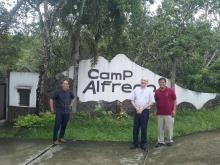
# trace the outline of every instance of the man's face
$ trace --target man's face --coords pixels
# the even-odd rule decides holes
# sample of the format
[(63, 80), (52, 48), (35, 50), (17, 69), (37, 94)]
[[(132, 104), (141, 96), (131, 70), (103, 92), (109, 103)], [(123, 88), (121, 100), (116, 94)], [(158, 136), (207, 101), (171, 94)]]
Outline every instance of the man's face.
[(149, 82), (145, 80), (141, 80), (141, 87), (143, 88), (147, 87), (148, 83)]
[(160, 80), (159, 83), (160, 88), (163, 89), (166, 87), (166, 82), (164, 80)]
[(66, 81), (63, 81), (62, 85), (62, 89), (66, 91), (69, 90), (69, 82), (65, 80)]

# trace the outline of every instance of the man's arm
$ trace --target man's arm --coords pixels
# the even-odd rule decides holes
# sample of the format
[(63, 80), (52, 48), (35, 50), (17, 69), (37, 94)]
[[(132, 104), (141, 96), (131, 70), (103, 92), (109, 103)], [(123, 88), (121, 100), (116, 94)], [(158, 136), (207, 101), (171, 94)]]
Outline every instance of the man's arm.
[(154, 98), (155, 102), (154, 107), (155, 111), (154, 112), (154, 116), (157, 116), (157, 103), (158, 99), (157, 92), (155, 90)]
[(143, 106), (143, 110), (146, 109), (150, 109), (152, 105), (152, 104), (153, 103), (149, 102)]
[(145, 109), (151, 109), (151, 107), (155, 104), (155, 100), (153, 91), (151, 91), (149, 97), (149, 102), (142, 108)]
[(55, 112), (54, 105), (54, 100), (56, 100), (58, 96), (58, 91), (54, 91), (53, 93), (52, 91), (49, 102), (51, 112), (54, 113)]
[(135, 103), (135, 90), (133, 90), (130, 97), (131, 102), (136, 111), (138, 110), (138, 108), (136, 104)]
[(71, 99), (71, 101), (70, 105), (72, 106), (74, 104), (75, 100), (76, 99)]
[(73, 106), (76, 98), (72, 99), (71, 100), (70, 105), (70, 109), (73, 110)]
[(172, 113), (172, 117), (175, 117), (176, 115), (176, 107), (177, 103), (175, 99), (174, 102), (174, 107)]
[(132, 104), (135, 109), (135, 112), (139, 114), (141, 114), (143, 110), (142, 108), (136, 105), (134, 101), (131, 101)]
[(138, 108), (134, 101), (132, 100), (131, 102), (132, 104), (136, 111)]
[(155, 115), (153, 116), (157, 116), (157, 106), (156, 105), (157, 103), (155, 101), (154, 108), (155, 110), (153, 114)]
[(54, 113), (55, 112), (54, 109), (54, 103), (53, 99), (51, 99), (49, 100), (50, 108), (51, 112)]
[(154, 103), (148, 103), (143, 107), (143, 111), (145, 109), (150, 109), (153, 104)]
[(73, 105), (75, 101), (75, 99), (77, 99), (73, 93), (74, 92), (70, 92), (70, 99), (71, 99), (70, 103), (69, 107), (70, 105), (70, 109), (73, 109)]
[(171, 89), (172, 93), (171, 92), (172, 96), (171, 94), (174, 104), (173, 102), (174, 105), (173, 106), (172, 114), (171, 112), (172, 117), (175, 117), (176, 115), (176, 104), (177, 106), (176, 96), (175, 92), (172, 90)]

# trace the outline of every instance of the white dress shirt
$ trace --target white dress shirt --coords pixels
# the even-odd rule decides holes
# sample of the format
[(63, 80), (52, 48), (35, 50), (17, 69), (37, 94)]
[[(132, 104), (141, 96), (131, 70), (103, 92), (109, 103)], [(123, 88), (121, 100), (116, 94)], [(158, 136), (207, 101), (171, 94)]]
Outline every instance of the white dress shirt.
[(132, 92), (130, 100), (134, 102), (134, 104), (138, 107), (145, 107), (146, 105), (150, 105), (154, 103), (155, 103), (154, 96), (154, 94), (152, 88), (148, 87), (143, 88), (139, 87), (136, 87)]

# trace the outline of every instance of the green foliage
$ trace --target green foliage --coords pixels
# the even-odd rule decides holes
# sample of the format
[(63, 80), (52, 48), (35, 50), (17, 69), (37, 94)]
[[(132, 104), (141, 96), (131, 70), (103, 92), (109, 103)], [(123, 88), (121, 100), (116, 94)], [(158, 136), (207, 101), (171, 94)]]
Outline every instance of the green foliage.
[[(70, 121), (67, 127), (66, 134), (67, 139), (87, 140), (108, 141), (132, 141), (132, 133), (133, 119), (130, 115), (129, 117), (123, 120), (118, 120), (111, 116), (106, 117), (102, 118), (98, 117), (90, 117), (89, 113), (83, 112), (76, 112), (74, 116)], [(175, 119), (174, 132), (175, 137), (203, 131), (212, 130), (220, 128), (220, 106), (215, 109), (204, 110), (196, 111), (182, 111), (178, 112)], [(0, 137), (14, 137), (28, 139), (51, 139), (52, 135), (52, 125), (47, 123), (46, 127), (39, 127), (32, 129), (1, 129)], [(151, 141), (156, 141), (157, 137), (157, 122), (155, 117), (151, 113), (150, 118), (148, 125), (148, 139)]]
[(174, 135), (177, 136), (182, 136), (186, 134), (190, 134), (196, 132), (206, 131), (216, 129), (220, 128), (219, 127), (219, 122), (220, 108), (218, 107), (214, 109), (204, 110), (206, 109), (196, 112), (192, 112), (188, 111), (178, 112), (177, 116), (175, 120), (175, 128)]
[(210, 67), (203, 69), (196, 74), (191, 78), (191, 87), (196, 90), (199, 91), (204, 91), (215, 92), (220, 93), (219, 82), (220, 84), (220, 60), (218, 60), (214, 62)]
[(91, 114), (91, 116), (98, 118), (106, 118), (104, 117), (109, 118), (109, 117), (111, 118), (119, 120), (125, 120), (129, 118), (128, 114), (126, 112), (122, 112), (113, 114), (112, 111), (107, 111), (103, 110), (101, 106), (99, 104), (94, 108), (96, 109), (92, 112), (90, 112)]
[(33, 115), (21, 116), (16, 119), (14, 126), (17, 128), (44, 128), (49, 126), (53, 123), (54, 119), (54, 115), (48, 112), (46, 113), (44, 113), (38, 116), (37, 115)]
[(107, 116), (108, 117), (112, 115), (112, 114), (108, 112), (103, 109), (102, 108), (99, 103), (98, 105), (96, 105), (95, 109), (92, 113), (91, 111), (91, 114), (93, 117), (103, 118), (101, 117), (106, 117)]
[(19, 46), (19, 41), (21, 38), (21, 36), (19, 35), (12, 36), (12, 35), (5, 34), (0, 36), (0, 77), (6, 75), (7, 71), (14, 69), (15, 69), (14, 65), (16, 62), (18, 58), (18, 53), (20, 49)]
[(125, 120), (129, 118), (128, 114), (124, 111), (124, 112), (117, 113), (115, 114), (115, 118), (119, 120)]
[(5, 34), (0, 36), (0, 77), (5, 76), (7, 71), (28, 71), (37, 72), (40, 64), (41, 60), (39, 56), (40, 52), (39, 51), (40, 45), (40, 41), (39, 37), (35, 36), (36, 37), (29, 37), (22, 34), (13, 35)]
[[(81, 22), (82, 26), (80, 37), (80, 55), (79, 60), (91, 58), (94, 65), (98, 56), (103, 56), (110, 60), (118, 53), (123, 53), (140, 65), (146, 67), (163, 76), (170, 78), (173, 64), (173, 58), (177, 59), (176, 78), (178, 84), (186, 88), (199, 91), (210, 92), (219, 92), (219, 76), (220, 26), (219, 21), (212, 20), (213, 16), (208, 19), (210, 14), (219, 16), (219, 4), (218, 0), (202, 1), (204, 0), (165, 0), (154, 15), (148, 8), (147, 0), (95, 0), (86, 2)], [(51, 52), (50, 56), (43, 58), (43, 47), (42, 36), (43, 32), (39, 25), (39, 22), (34, 22), (28, 26), (22, 25), (23, 31), (29, 31), (29, 34), (24, 32), (19, 34), (15, 33), (6, 33), (0, 36), (0, 77), (5, 76), (7, 70), (26, 71), (39, 71), (41, 65), (43, 60), (48, 59), (48, 64), (47, 75), (49, 79), (54, 79), (55, 75), (65, 70), (73, 64), (74, 44), (69, 41), (75, 41), (75, 22), (70, 26), (67, 21), (67, 16), (71, 13), (76, 22), (78, 14), (82, 1), (77, 1), (67, 0), (65, 5), (56, 17), (54, 21), (54, 27), (53, 34), (50, 39)], [(29, 13), (31, 7), (25, 4), (20, 10), (22, 14), (14, 15), (14, 20), (21, 19), (24, 23)], [(0, 2), (0, 17), (3, 22), (8, 19), (8, 12), (3, 2)], [(54, 7), (59, 2), (56, 0), (48, 1), (50, 5)], [(43, 3), (43, 1), (30, 0), (34, 5)], [(201, 10), (206, 12), (196, 17), (196, 13)], [(218, 54), (213, 58), (212, 57), (214, 53)], [(78, 7), (75, 10), (76, 3)], [(53, 87), (52, 84), (47, 86)], [(152, 0), (148, 1), (152, 4)], [(14, 31), (15, 29), (9, 29)]]
[(39, 67), (42, 61), (40, 57), (41, 51), (40, 52), (41, 44), (41, 38), (40, 40), (39, 36), (33, 36), (29, 37), (25, 36), (22, 36), (19, 41), (19, 46), (20, 50), (18, 54), (18, 59), (15, 64), (14, 67), (15, 67), (14, 70), (21, 71), (26, 71), (37, 72), (39, 71)]
[[(138, 48), (137, 54), (133, 59), (137, 61), (140, 64), (163, 76), (170, 78), (173, 64), (173, 59), (177, 59), (176, 76), (177, 84), (189, 89), (206, 92), (219, 92), (215, 85), (218, 81), (217, 74), (218, 69), (214, 71), (206, 67), (213, 54), (217, 51), (218, 55), (212, 60), (210, 67), (219, 63), (219, 35), (218, 28), (213, 28), (211, 23), (203, 19), (195, 19), (195, 14), (198, 10), (203, 8), (204, 1), (194, 1), (192, 0), (182, 1), (166, 0), (168, 1), (163, 1), (162, 6), (158, 9), (157, 14), (151, 18), (144, 18), (148, 20), (145, 30), (141, 39), (138, 43), (143, 46)], [(197, 79), (198, 76), (202, 79)], [(209, 74), (200, 73), (205, 72)]]

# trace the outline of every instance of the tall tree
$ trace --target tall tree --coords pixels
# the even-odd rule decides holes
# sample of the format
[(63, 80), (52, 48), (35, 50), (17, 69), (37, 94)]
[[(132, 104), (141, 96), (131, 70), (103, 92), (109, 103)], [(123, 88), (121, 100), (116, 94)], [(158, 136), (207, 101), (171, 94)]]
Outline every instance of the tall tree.
[[(52, 34), (54, 31), (56, 25), (56, 21), (58, 17), (58, 15), (65, 4), (65, 0), (54, 1), (44, 0), (45, 1), (40, 0), (34, 1), (36, 0), (26, 0), (26, 1), (38, 14), (40, 25), (40, 32), (43, 42), (43, 46), (42, 44), (43, 49), (42, 54), (42, 64), (40, 72), (38, 87), (37, 94), (37, 109), (45, 111), (46, 109), (46, 104), (48, 104), (43, 101), (46, 100), (46, 96), (48, 77), (48, 68), (51, 55), (52, 51)], [(40, 10), (42, 6), (43, 10)]]
[(151, 26), (152, 34), (154, 35), (153, 40), (153, 46), (159, 47), (160, 50), (156, 51), (161, 54), (160, 55), (161, 62), (170, 65), (171, 88), (175, 88), (176, 75), (177, 71), (177, 66), (183, 59), (188, 58), (196, 51), (192, 43), (194, 40), (190, 35), (190, 30), (192, 26), (195, 21), (195, 14), (200, 8), (202, 4), (200, 1), (196, 1), (191, 0), (183, 1), (167, 0), (162, 3), (162, 7), (158, 9), (157, 15), (153, 18)]
[(17, 12), (21, 7), (24, 3), (24, 0), (18, 0), (16, 4), (14, 6), (10, 11), (7, 10), (2, 3), (1, 1), (0, 4), (0, 35), (3, 34), (3, 33), (8, 31), (10, 25), (12, 24), (14, 17), (16, 17)]

